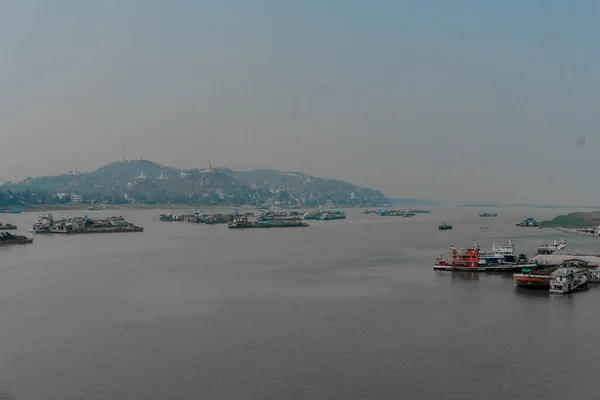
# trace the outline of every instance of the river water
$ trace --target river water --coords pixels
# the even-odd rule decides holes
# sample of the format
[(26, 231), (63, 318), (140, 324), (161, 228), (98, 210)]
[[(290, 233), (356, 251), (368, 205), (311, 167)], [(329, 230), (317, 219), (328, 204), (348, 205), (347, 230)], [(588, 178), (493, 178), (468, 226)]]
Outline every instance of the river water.
[[(37, 235), (32, 245), (0, 248), (0, 399), (14, 400), (51, 399), (149, 399), (238, 399), (598, 399), (600, 360), (598, 352), (600, 285), (586, 292), (563, 296), (516, 288), (510, 276), (433, 272), (434, 256), (449, 250), (449, 245), (470, 245), (475, 238), (483, 248), (512, 239), (518, 250), (531, 256), (537, 245), (561, 236), (554, 230), (514, 227), (515, 222), (529, 215), (541, 220), (570, 210), (501, 208), (499, 218), (479, 218), (477, 208), (438, 207), (429, 215), (418, 215), (409, 219), (361, 214), (353, 209), (346, 221), (311, 221), (311, 227), (299, 229), (231, 230), (222, 225), (213, 226), (158, 222), (156, 210), (111, 212), (91, 210), (90, 215), (121, 215), (145, 227), (145, 232), (80, 236)], [(38, 214), (0, 215), (2, 221), (12, 220), (25, 233)], [(570, 247), (599, 248), (598, 238), (568, 236)], [(454, 225), (453, 231), (438, 231), (440, 221)], [(75, 216), (84, 212), (54, 213)]]

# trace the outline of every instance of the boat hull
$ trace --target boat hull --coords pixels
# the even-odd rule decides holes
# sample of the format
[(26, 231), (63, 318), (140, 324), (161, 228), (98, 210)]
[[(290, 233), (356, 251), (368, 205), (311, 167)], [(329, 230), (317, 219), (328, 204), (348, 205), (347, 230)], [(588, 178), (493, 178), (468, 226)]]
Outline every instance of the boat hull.
[(567, 294), (582, 291), (588, 290), (589, 286), (587, 282), (585, 282), (567, 291), (559, 290), (554, 290), (550, 289), (549, 292), (552, 294)]
[(593, 270), (588, 271), (588, 277), (587, 281), (591, 283), (600, 283), (600, 270), (595, 269)]
[(479, 267), (463, 267), (448, 265), (441, 265), (435, 264), (433, 268), (434, 270), (443, 271), (451, 271), (472, 272), (482, 272), (486, 270), (485, 268)]
[(516, 285), (521, 287), (538, 288), (549, 288), (550, 286), (551, 276), (540, 275), (518, 274), (514, 274), (513, 279)]
[(11, 245), (29, 244), (33, 242), (33, 240), (32, 238), (28, 238), (26, 239), (12, 240), (0, 241), (0, 246)]

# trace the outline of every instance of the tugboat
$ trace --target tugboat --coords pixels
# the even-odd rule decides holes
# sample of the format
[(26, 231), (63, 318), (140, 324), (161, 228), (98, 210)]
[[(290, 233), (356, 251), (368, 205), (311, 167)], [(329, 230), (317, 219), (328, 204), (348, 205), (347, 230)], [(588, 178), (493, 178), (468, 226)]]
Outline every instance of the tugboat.
[(453, 229), (452, 225), (449, 225), (445, 223), (443, 223), (438, 226), (439, 231), (440, 230), (451, 230)]
[(562, 267), (558, 269), (552, 274), (552, 278), (550, 282), (550, 294), (566, 294), (589, 289), (585, 269), (570, 266), (568, 267)]
[(25, 236), (15, 235), (12, 234), (8, 232), (0, 232), (0, 246), (4, 245), (23, 244), (28, 244), (33, 242), (33, 238), (29, 238)]
[(560, 243), (555, 240), (554, 240), (553, 244), (545, 244), (538, 246), (537, 250), (537, 254), (543, 254), (547, 255), (552, 254), (558, 251), (562, 250), (567, 246), (567, 242), (562, 239), (564, 238), (560, 238)]
[(17, 226), (10, 223), (0, 223), (0, 230), (5, 230), (3, 231), (10, 230), (16, 230), (17, 228)]
[(516, 226), (525, 227), (536, 227), (540, 224), (534, 218), (528, 217), (519, 222), (515, 224)]
[(436, 257), (436, 263), (434, 266), (434, 270), (456, 271), (470, 271), (477, 272), (485, 270), (479, 266), (479, 254), (480, 248), (475, 241), (474, 245), (458, 250), (453, 246), (451, 246), (452, 252), (452, 257), (448, 260), (444, 260), (443, 256)]

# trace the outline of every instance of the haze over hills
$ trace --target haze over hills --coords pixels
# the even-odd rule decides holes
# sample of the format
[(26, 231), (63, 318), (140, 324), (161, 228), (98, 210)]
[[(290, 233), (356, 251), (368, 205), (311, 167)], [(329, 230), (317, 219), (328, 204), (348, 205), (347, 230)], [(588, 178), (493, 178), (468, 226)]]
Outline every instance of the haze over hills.
[(306, 207), (330, 204), (338, 206), (382, 206), (390, 201), (379, 191), (362, 187), (340, 180), (319, 178), (301, 173), (264, 169), (248, 171), (236, 171), (226, 168), (212, 168), (183, 170), (161, 165), (147, 160), (137, 160), (111, 163), (92, 172), (82, 173), (75, 171), (55, 176), (30, 177), (18, 182), (8, 182), (0, 186), (0, 201), (6, 204), (15, 203), (49, 204), (70, 202), (72, 194), (81, 194), (85, 202), (164, 204), (215, 205), (224, 204), (252, 205), (259, 206)]

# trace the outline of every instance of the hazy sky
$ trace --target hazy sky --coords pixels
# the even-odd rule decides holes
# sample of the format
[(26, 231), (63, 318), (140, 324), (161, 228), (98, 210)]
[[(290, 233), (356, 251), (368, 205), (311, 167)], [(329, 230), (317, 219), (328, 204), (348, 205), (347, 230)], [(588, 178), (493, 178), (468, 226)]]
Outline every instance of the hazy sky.
[(50, 1), (13, 0), (0, 3), (0, 179), (58, 173), (72, 169), (91, 170), (122, 157), (125, 136), (130, 158), (141, 157), (177, 167), (201, 167), (208, 162), (236, 169), (276, 168), (347, 180), (382, 190), (388, 196), (550, 203), (600, 203), (599, 167), (600, 63), (600, 2), (580, 0), (427, 1), (375, 0), (231, 0)]

